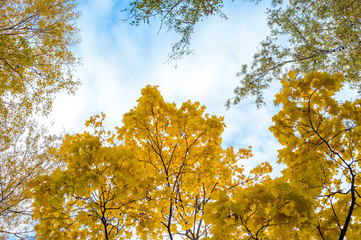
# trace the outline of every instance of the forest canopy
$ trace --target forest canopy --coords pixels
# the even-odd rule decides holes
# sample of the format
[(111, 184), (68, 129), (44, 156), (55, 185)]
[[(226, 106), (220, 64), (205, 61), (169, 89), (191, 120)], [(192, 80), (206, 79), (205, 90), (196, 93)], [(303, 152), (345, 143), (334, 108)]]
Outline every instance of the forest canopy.
[[(183, 100), (181, 104), (166, 101), (158, 86), (147, 84), (142, 90), (137, 102), (118, 119), (116, 128), (109, 128), (105, 113), (94, 114), (85, 124), (87, 129), (83, 132), (80, 127), (71, 133), (50, 135), (47, 127), (39, 123), (39, 115), (49, 116), (54, 100), (61, 92), (74, 93), (80, 83), (73, 75), (78, 66), (78, 59), (73, 48), (78, 42), (80, 34), (76, 22), (80, 15), (77, 0), (7, 0), (0, 3), (0, 239), (181, 239), (248, 239), (358, 239), (361, 233), (360, 184), (361, 100), (341, 93), (345, 86), (354, 86), (356, 93), (360, 85), (360, 44), (361, 2), (354, 0), (317, 1), (313, 0), (271, 1), (266, 15), (271, 34), (262, 42), (251, 63), (244, 65), (237, 75), (242, 80), (226, 105), (236, 104), (246, 97), (255, 96), (257, 106), (264, 104), (263, 94), (273, 81), (283, 85), (274, 94), (274, 102), (278, 109), (272, 119), (270, 130), (280, 147), (274, 160), (249, 164), (254, 152), (249, 144), (242, 146), (236, 142), (226, 145), (222, 135), (226, 127), (224, 118), (218, 114), (208, 114), (206, 107), (197, 101)], [(158, 19), (159, 29), (165, 27), (179, 34), (180, 38), (170, 51), (169, 59), (176, 60), (190, 53), (191, 40), (198, 23), (213, 15), (226, 19), (222, 0), (133, 0), (122, 13), (132, 25), (153, 24), (153, 18)], [(100, 111), (103, 107), (95, 96), (91, 101), (93, 110)], [(110, 75), (104, 74), (105, 65), (99, 64), (94, 67), (105, 78)], [(113, 84), (107, 88), (107, 97), (112, 98), (110, 89), (121, 85)], [(239, 128), (247, 128), (250, 133), (258, 130), (239, 124)], [(283, 170), (271, 176), (281, 163)], [(245, 115), (249, 114), (245, 109), (235, 109)], [(74, 117), (70, 111), (63, 117), (70, 118)], [(263, 151), (266, 155), (271, 150), (264, 147)], [(108, 26), (103, 26), (107, 31), (114, 30)], [(142, 71), (142, 65), (137, 66), (137, 71)]]

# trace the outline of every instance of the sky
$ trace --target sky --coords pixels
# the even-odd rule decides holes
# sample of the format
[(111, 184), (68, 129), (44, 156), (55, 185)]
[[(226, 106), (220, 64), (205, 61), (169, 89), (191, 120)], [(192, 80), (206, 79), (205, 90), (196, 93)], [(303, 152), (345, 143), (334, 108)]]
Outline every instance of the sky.
[(265, 94), (267, 105), (258, 110), (252, 98), (246, 99), (227, 110), (224, 105), (228, 98), (233, 97), (233, 90), (239, 83), (239, 79), (234, 76), (241, 68), (242, 64), (250, 63), (259, 43), (268, 35), (269, 29), (266, 23), (266, 9), (271, 4), (268, 0), (256, 5), (246, 1), (225, 1), (224, 13), (230, 18), (225, 21), (217, 17), (210, 17), (197, 25), (191, 43), (191, 48), (195, 50), (194, 55), (186, 56), (176, 62), (167, 63), (167, 56), (171, 49), (171, 45), (179, 40), (179, 35), (163, 27), (159, 33), (160, 21), (153, 21), (152, 25), (132, 26), (122, 21), (125, 17), (121, 10), (127, 7), (130, 2), (110, 0), (82, 0), (78, 7), (81, 14), (79, 23), (81, 42), (74, 50), (82, 62), (74, 76), (80, 79), (82, 83), (75, 95), (60, 94), (54, 102), (53, 110), (47, 120), (55, 122), (51, 130), (57, 132), (77, 133), (86, 130), (84, 123), (93, 115), (103, 112), (107, 115), (106, 126), (111, 129), (121, 124), (122, 115), (127, 112), (136, 105), (136, 101), (140, 96), (140, 90), (148, 84), (157, 85), (166, 102), (175, 102), (179, 106), (188, 99), (199, 102), (207, 107), (207, 113), (225, 117), (226, 128), (222, 136), (224, 147), (246, 148), (252, 146), (254, 158), (241, 162), (247, 170), (265, 161), (275, 164), (279, 145), (268, 129), (272, 124), (272, 117), (279, 109), (273, 105), (273, 97), (280, 85), (274, 84)]

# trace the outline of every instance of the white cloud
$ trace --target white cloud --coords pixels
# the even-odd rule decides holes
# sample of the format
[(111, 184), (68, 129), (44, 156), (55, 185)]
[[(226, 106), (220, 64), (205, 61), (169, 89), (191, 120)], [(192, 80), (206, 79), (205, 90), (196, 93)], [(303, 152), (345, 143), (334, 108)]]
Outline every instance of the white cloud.
[[(157, 36), (159, 25), (135, 27), (125, 24), (121, 24), (120, 7), (116, 5), (116, 1), (93, 0), (84, 2), (79, 6), (82, 13), (80, 24), (82, 31), (82, 42), (77, 51), (83, 59), (83, 65), (76, 71), (83, 84), (75, 96), (62, 95), (57, 98), (50, 119), (56, 122), (55, 129), (60, 130), (64, 129), (69, 132), (78, 132), (84, 130), (84, 123), (89, 117), (102, 111), (106, 113), (108, 117), (107, 124), (112, 127), (120, 124), (121, 116), (136, 104), (136, 100), (140, 95), (140, 90), (147, 84), (158, 85), (161, 92), (167, 101), (181, 103), (187, 100), (198, 101), (207, 107), (209, 113), (224, 116), (227, 127), (223, 135), (225, 146), (246, 147), (252, 145), (255, 156), (250, 165), (264, 161), (275, 161), (277, 155), (276, 150), (278, 146), (268, 129), (271, 124), (271, 117), (276, 111), (271, 103), (258, 111), (251, 99), (246, 100), (240, 104), (226, 111), (224, 104), (228, 98), (233, 97), (233, 90), (238, 84), (238, 80), (235, 76), (236, 72), (240, 70), (242, 64), (250, 63), (252, 56), (256, 51), (259, 42), (264, 39), (268, 31), (264, 14), (265, 4), (256, 6), (247, 2), (235, 3), (229, 3), (224, 9), (230, 20), (223, 20), (213, 17), (199, 24), (192, 39), (192, 47), (196, 50), (195, 55), (187, 56), (178, 62), (175, 69), (176, 63), (165, 64), (167, 54), (171, 49), (171, 44), (179, 39), (172, 33), (164, 35), (165, 29)], [(274, 94), (270, 91), (269, 98)]]

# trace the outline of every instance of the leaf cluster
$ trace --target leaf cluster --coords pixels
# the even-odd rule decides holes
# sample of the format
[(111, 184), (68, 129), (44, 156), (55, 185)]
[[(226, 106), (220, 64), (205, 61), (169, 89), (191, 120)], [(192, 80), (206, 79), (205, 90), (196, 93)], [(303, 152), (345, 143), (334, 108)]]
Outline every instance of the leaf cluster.
[(166, 103), (156, 87), (147, 86), (142, 91), (142, 96), (138, 101), (138, 105), (123, 116), (122, 126), (116, 128), (115, 132), (105, 130), (103, 126), (104, 114), (98, 115), (87, 121), (86, 125), (94, 128), (93, 132), (67, 136), (54, 156), (57, 167), (54, 171), (40, 176), (33, 182), (31, 191), (34, 196), (34, 219), (38, 223), (35, 228), (38, 239), (61, 238), (83, 239), (87, 237), (109, 239), (129, 239), (133, 233), (140, 239), (160, 239), (166, 236), (171, 239), (177, 235), (187, 239), (201, 239), (209, 236), (211, 225), (204, 222), (203, 216), (207, 205), (216, 200), (212, 196), (219, 191), (231, 193), (240, 186), (251, 185), (265, 180), (262, 178), (273, 169), (266, 163), (254, 169), (248, 177), (244, 175), (242, 167), (237, 164), (238, 161), (252, 156), (250, 149), (240, 149), (236, 152), (232, 147), (225, 149), (221, 147), (221, 135), (224, 127), (223, 118), (205, 114), (205, 107), (196, 102), (187, 101), (178, 107), (173, 103)]
[(0, 111), (0, 117), (4, 120), (7, 114), (17, 109), (17, 117), (20, 119), (40, 111), (46, 114), (50, 109), (52, 100), (55, 93), (65, 90), (69, 92), (73, 92), (79, 83), (73, 80), (72, 71), (76, 63), (76, 59), (70, 49), (77, 41), (76, 33), (77, 29), (74, 22), (78, 15), (75, 9), (76, 6), (74, 0), (63, 0), (59, 1), (51, 0), (43, 0), (39, 1), (29, 0), (12, 0), (8, 1), (1, 1), (0, 6)]
[(359, 86), (360, 78), (361, 54), (360, 50), (361, 38), (361, 18), (360, 13), (361, 5), (359, 1), (349, 0), (323, 1), (293, 0), (288, 4), (283, 1), (273, 1), (272, 9), (268, 9), (268, 24), (271, 29), (271, 34), (265, 41), (261, 42), (260, 50), (254, 56), (254, 60), (249, 66), (244, 65), (242, 70), (237, 74), (241, 79), (241, 85), (235, 89), (235, 96), (232, 103), (236, 104), (243, 98), (250, 95), (256, 95), (256, 102), (258, 106), (264, 104), (262, 93), (264, 89), (268, 88), (270, 83), (275, 80), (281, 80), (288, 70), (293, 70), (304, 77), (306, 74), (315, 70), (328, 72), (333, 75), (338, 72), (342, 72), (346, 82), (351, 83), (351, 86)]
[(49, 136), (45, 128), (36, 123), (33, 116), (40, 113), (45, 115), (49, 113), (54, 96), (61, 91), (74, 92), (79, 82), (73, 79), (72, 73), (77, 61), (70, 48), (77, 43), (77, 28), (74, 22), (78, 16), (75, 0), (7, 0), (0, 2), (0, 236), (4, 238), (11, 235), (20, 238), (27, 236), (31, 230), (31, 196), (24, 193), (29, 187), (29, 181), (45, 171), (51, 166), (48, 161), (51, 155), (50, 148), (55, 145), (58, 138), (53, 136)]
[(283, 88), (281, 92), (276, 95), (276, 103), (284, 105), (282, 110), (272, 118), (275, 124), (270, 129), (284, 147), (279, 151), (279, 161), (288, 166), (283, 172), (283, 177), (296, 188), (301, 190), (314, 200), (314, 211), (317, 215), (313, 223), (315, 230), (315, 236), (325, 239), (332, 239), (332, 236), (339, 236), (339, 240), (345, 237), (353, 239), (360, 233), (357, 224), (359, 220), (359, 205), (360, 159), (360, 106), (360, 100), (340, 102), (335, 96), (345, 81), (341, 74), (331, 75), (327, 73), (313, 72), (302, 78), (297, 78), (295, 72), (290, 72), (289, 77), (282, 80)]

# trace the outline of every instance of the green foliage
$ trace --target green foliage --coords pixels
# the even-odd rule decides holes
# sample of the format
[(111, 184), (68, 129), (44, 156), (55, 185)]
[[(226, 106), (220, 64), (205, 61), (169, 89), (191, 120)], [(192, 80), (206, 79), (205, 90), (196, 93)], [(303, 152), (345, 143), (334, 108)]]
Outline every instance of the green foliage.
[(333, 1), (325, 0), (291, 0), (288, 4), (283, 1), (273, 1), (273, 6), (268, 12), (268, 23), (271, 29), (271, 34), (265, 41), (261, 42), (261, 48), (254, 56), (254, 60), (249, 66), (245, 65), (238, 75), (241, 79), (241, 86), (236, 88), (233, 103), (236, 104), (243, 98), (250, 95), (257, 96), (256, 102), (258, 106), (264, 104), (262, 93), (264, 89), (267, 89), (272, 81), (282, 79), (287, 70), (293, 70), (304, 77), (307, 73), (316, 69), (319, 71), (326, 71), (332, 74), (339, 72), (343, 73), (345, 81), (351, 83), (352, 86), (359, 86), (360, 79), (361, 57), (360, 51), (361, 43), (361, 16), (359, 13), (361, 10), (361, 2), (353, 0), (337, 0)]
[(195, 25), (199, 22), (203, 21), (207, 16), (213, 15), (217, 15), (224, 19), (228, 17), (220, 10), (223, 6), (223, 0), (180, 0), (176, 1), (164, 0), (137, 0), (130, 3), (130, 8), (123, 10), (127, 13), (130, 23), (137, 26), (142, 23), (150, 23), (151, 19), (156, 18), (160, 19), (160, 30), (164, 25), (168, 28), (173, 30), (181, 36), (181, 40), (172, 46), (172, 51), (169, 55), (169, 59), (176, 60), (180, 58), (184, 55), (190, 54), (192, 52), (189, 48), (192, 33), (193, 33)]
[[(227, 102), (227, 106), (238, 103), (242, 99), (248, 96), (256, 96), (256, 103), (258, 107), (264, 104), (263, 91), (268, 88), (270, 83), (275, 80), (281, 80), (288, 70), (295, 70), (303, 76), (316, 69), (320, 71), (326, 71), (332, 74), (342, 72), (346, 81), (358, 87), (360, 80), (361, 56), (360, 52), (361, 42), (361, 14), (361, 5), (360, 1), (350, 0), (337, 0), (333, 1), (325, 0), (295, 0), (289, 1), (273, 0), (271, 8), (267, 10), (268, 18), (268, 24), (271, 29), (271, 35), (261, 43), (260, 49), (254, 56), (253, 62), (248, 65), (244, 65), (238, 74), (241, 85), (235, 89), (235, 96)], [(143, 22), (149, 23), (151, 18), (156, 17), (163, 23), (181, 35), (181, 40), (174, 46), (170, 55), (170, 59), (178, 59), (188, 52), (188, 45), (196, 23), (202, 21), (207, 15), (218, 15), (223, 18), (227, 18), (222, 12), (223, 0), (186, 0), (172, 1), (168, 0), (146, 1), (133, 1), (130, 8), (126, 10), (132, 20), (132, 24), (138, 25)]]

